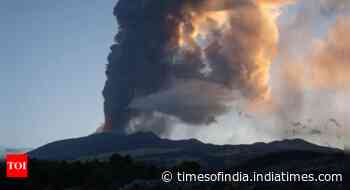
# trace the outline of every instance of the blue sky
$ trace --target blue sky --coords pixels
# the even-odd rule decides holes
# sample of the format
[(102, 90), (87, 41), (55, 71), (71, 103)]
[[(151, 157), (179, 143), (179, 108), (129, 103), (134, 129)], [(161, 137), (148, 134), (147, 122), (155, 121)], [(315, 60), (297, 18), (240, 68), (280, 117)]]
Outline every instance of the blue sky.
[(91, 134), (103, 120), (103, 99), (101, 93), (105, 79), (104, 73), (107, 56), (109, 52), (109, 47), (113, 42), (113, 37), (117, 30), (117, 25), (112, 13), (116, 0), (106, 0), (102, 1), (92, 0), (87, 1), (79, 0), (65, 0), (57, 1), (37, 0), (33, 1), (17, 0), (1, 0), (0, 5), (0, 93), (0, 145), (15, 147), (35, 147), (52, 141), (69, 137), (74, 137)]

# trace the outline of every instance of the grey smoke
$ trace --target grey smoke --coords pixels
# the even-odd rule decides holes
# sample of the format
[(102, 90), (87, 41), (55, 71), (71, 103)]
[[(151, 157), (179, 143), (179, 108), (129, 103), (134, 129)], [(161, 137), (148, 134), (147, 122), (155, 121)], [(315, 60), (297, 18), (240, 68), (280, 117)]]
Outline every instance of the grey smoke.
[[(249, 99), (259, 98), (268, 92), (267, 84), (256, 85), (260, 80), (261, 71), (254, 59), (262, 52), (270, 60), (274, 55), (274, 39), (265, 38), (271, 33), (266, 26), (265, 19), (254, 1), (238, 0), (181, 0), (177, 1), (147, 0), (138, 1), (132, 0), (120, 0), (115, 9), (115, 13), (119, 26), (119, 31), (115, 38), (117, 43), (110, 47), (112, 51), (108, 58), (109, 62), (106, 73), (108, 78), (104, 89), (105, 105), (105, 131), (115, 131), (124, 132), (131, 125), (135, 131), (138, 125), (131, 124), (137, 121), (158, 125), (159, 117), (154, 118), (156, 113), (160, 113), (162, 120), (167, 117), (176, 119), (189, 125), (207, 125), (215, 122), (216, 118), (228, 111), (228, 104), (237, 97)], [(205, 11), (226, 10), (230, 12), (228, 16), (229, 30), (216, 29), (211, 31), (211, 39), (205, 48), (191, 41), (191, 50), (185, 50), (177, 44), (179, 36), (178, 28), (180, 24), (184, 24), (187, 36), (193, 29), (191, 21), (193, 13), (200, 15)], [(170, 126), (164, 125), (164, 129), (155, 132), (161, 135)], [(208, 24), (215, 26), (215, 20), (207, 19)], [(209, 67), (210, 72), (204, 73), (202, 72), (205, 67)], [(155, 129), (160, 127), (149, 127)]]

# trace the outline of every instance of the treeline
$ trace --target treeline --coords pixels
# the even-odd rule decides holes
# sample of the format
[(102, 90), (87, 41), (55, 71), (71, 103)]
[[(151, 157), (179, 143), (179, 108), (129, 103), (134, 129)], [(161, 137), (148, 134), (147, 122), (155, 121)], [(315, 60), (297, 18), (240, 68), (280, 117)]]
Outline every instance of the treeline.
[(288, 159), (294, 156), (301, 157), (300, 151), (292, 153), (283, 153), (283, 155), (276, 155), (274, 154), (250, 161), (238, 167), (224, 170), (227, 173), (234, 171), (257, 171), (261, 172), (265, 169), (272, 170), (276, 168), (298, 172), (304, 171), (308, 171), (312, 173), (325, 172), (339, 172), (344, 174), (345, 180), (341, 183), (241, 183), (179, 183), (173, 182), (168, 184), (161, 181), (161, 175), (165, 170), (169, 170), (173, 172), (182, 171), (186, 171), (186, 173), (215, 173), (215, 171), (201, 166), (196, 162), (183, 162), (171, 168), (163, 168), (157, 165), (152, 165), (137, 161), (128, 156), (121, 156), (117, 154), (112, 155), (107, 161), (91, 160), (93, 161), (46, 161), (33, 159), (29, 160), (29, 178), (21, 180), (5, 179), (6, 171), (4, 162), (0, 163), (0, 190), (67, 190), (189, 190), (193, 189), (204, 190), (217, 190), (221, 189), (230, 190), (264, 190), (268, 189), (272, 190), (277, 189), (293, 190), (297, 189), (314, 190), (343, 190), (348, 184), (349, 168), (346, 166), (344, 172), (344, 158), (341, 154), (331, 159), (329, 158), (315, 159), (320, 163), (311, 162), (307, 162), (307, 157), (315, 157), (314, 153), (297, 159), (293, 158), (289, 163)]
[[(155, 166), (135, 161), (129, 156), (124, 157), (117, 154), (113, 154), (108, 161), (101, 161), (97, 160), (89, 161), (74, 161), (70, 162), (66, 161), (45, 161), (33, 159), (29, 160), (29, 178), (21, 180), (6, 179), (6, 170), (4, 161), (0, 165), (0, 189), (4, 188), (9, 189), (44, 190), (62, 190), (66, 189), (75, 190), (85, 189), (98, 190), (118, 189), (136, 180), (142, 180), (146, 181), (153, 180), (160, 180), (161, 174), (165, 169)], [(184, 162), (171, 169), (176, 170), (191, 171), (198, 172), (200, 168), (199, 164), (192, 162)]]

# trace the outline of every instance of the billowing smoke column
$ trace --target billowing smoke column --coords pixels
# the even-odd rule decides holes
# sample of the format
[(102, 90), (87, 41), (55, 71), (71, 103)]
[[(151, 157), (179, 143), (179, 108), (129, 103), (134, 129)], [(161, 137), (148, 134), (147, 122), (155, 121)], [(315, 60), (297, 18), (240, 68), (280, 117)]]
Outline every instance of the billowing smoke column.
[(175, 122), (180, 122), (191, 125), (203, 125), (212, 123), (216, 121), (216, 117), (227, 112), (229, 103), (237, 99), (247, 99), (250, 103), (269, 99), (270, 95), (269, 81), (269, 69), (276, 52), (278, 33), (275, 21), (279, 13), (278, 6), (287, 1), (265, 0), (178, 0), (174, 1), (156, 0), (119, 0), (114, 12), (119, 24), (119, 31), (115, 38), (116, 43), (111, 47), (112, 51), (108, 58), (109, 63), (106, 70), (107, 80), (103, 93), (105, 100), (105, 122), (104, 131), (110, 131), (125, 132), (127, 129), (133, 131), (147, 128), (161, 134), (167, 133), (167, 126)]
[(107, 131), (113, 130), (118, 131), (123, 131), (133, 117), (139, 114), (137, 110), (131, 109), (129, 106), (132, 100), (138, 97), (142, 97), (157, 92), (163, 88), (170, 73), (169, 65), (165, 62), (167, 47), (176, 30), (177, 20), (171, 19), (168, 15), (172, 8), (175, 14), (179, 14), (180, 4), (168, 1), (160, 1), (120, 0), (115, 8), (114, 13), (117, 18), (119, 26), (119, 31), (115, 38), (116, 44), (111, 47), (112, 51), (108, 58), (109, 63), (106, 70), (107, 80), (103, 93), (105, 100), (104, 106), (105, 114), (105, 123), (104, 130)]

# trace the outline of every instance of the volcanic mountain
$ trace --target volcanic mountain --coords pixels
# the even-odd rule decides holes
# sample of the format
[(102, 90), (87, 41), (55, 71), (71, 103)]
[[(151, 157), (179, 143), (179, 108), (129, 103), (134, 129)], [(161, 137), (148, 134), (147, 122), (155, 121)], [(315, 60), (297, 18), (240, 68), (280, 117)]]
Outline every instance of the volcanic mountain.
[(112, 154), (129, 155), (135, 159), (159, 165), (170, 166), (177, 164), (181, 161), (196, 161), (209, 168), (223, 168), (239, 166), (252, 160), (259, 160), (259, 158), (269, 158), (270, 157), (274, 159), (274, 164), (282, 162), (289, 164), (291, 160), (303, 162), (315, 160), (319, 161), (323, 159), (338, 158), (342, 157), (343, 151), (336, 149), (318, 146), (300, 139), (277, 141), (269, 143), (257, 143), (249, 145), (222, 145), (206, 144), (194, 139), (184, 140), (174, 140), (162, 139), (152, 133), (139, 133), (128, 135), (124, 135), (113, 133), (101, 133), (79, 138), (63, 140), (47, 144), (28, 153), (31, 158), (46, 160), (91, 160), (95, 159), (104, 160), (108, 159)]

